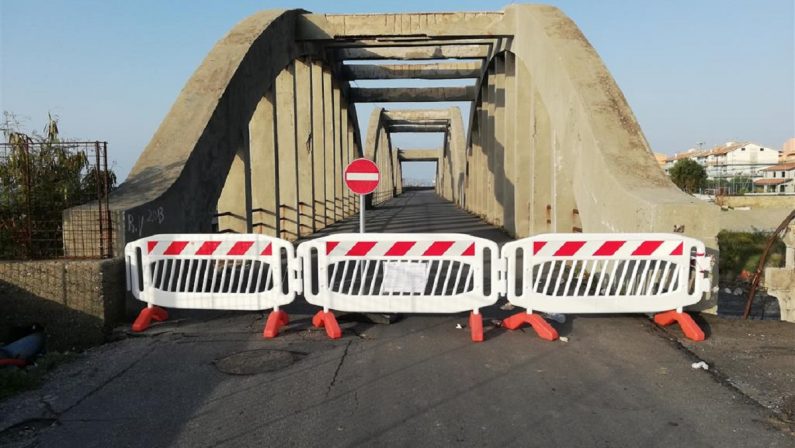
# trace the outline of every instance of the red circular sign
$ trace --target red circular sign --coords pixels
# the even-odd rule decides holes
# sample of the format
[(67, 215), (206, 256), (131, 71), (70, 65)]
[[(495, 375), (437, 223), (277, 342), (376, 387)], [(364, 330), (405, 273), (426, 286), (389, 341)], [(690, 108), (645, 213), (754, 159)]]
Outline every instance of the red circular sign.
[(370, 160), (363, 158), (353, 160), (349, 163), (344, 172), (344, 179), (348, 188), (355, 193), (361, 195), (365, 195), (373, 192), (376, 188), (380, 180), (380, 174), (377, 165)]

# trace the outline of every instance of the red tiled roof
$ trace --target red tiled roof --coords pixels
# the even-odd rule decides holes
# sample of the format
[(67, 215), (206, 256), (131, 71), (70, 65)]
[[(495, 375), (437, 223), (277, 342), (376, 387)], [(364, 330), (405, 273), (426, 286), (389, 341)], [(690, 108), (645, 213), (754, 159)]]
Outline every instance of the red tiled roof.
[(792, 163), (785, 163), (772, 166), (759, 170), (761, 171), (787, 171), (795, 169), (795, 162), (790, 162)]
[(787, 179), (781, 178), (760, 178), (752, 180), (755, 185), (779, 185), (790, 181), (793, 179), (785, 178)]
[(707, 155), (724, 155), (730, 152), (740, 148), (750, 143), (751, 142), (739, 142), (741, 143), (736, 143), (729, 145), (722, 145), (714, 147), (707, 151)]

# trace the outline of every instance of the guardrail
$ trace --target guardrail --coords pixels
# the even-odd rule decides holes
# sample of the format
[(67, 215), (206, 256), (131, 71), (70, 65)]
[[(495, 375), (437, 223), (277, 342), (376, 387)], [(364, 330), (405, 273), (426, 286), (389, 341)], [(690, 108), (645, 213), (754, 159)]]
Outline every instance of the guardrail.
[(662, 326), (678, 322), (690, 339), (703, 340), (704, 334), (682, 308), (697, 302), (710, 287), (711, 258), (706, 256), (703, 242), (677, 234), (545, 234), (508, 243), (500, 250), (495, 242), (463, 234), (335, 234), (301, 243), (296, 251), (288, 241), (263, 235), (221, 234), (197, 235), (192, 234), (156, 235), (126, 245), (128, 287), (136, 298), (148, 303), (132, 327), (135, 332), (145, 330), (153, 320), (167, 319), (165, 308), (259, 310), (272, 309), (263, 335), (274, 338), (289, 319), (279, 307), (290, 303), (302, 293), (307, 302), (323, 308), (313, 318), (313, 325), (324, 328), (331, 339), (341, 337), (342, 332), (332, 311), (395, 313), (454, 313), (471, 310), (469, 321), (472, 341), (483, 341), (481, 308), (495, 303), (502, 296), (527, 310), (503, 320), (503, 326), (512, 330), (529, 323), (542, 338), (554, 341), (559, 335), (536, 311), (551, 313), (658, 313), (653, 320)]
[[(690, 317), (682, 313), (682, 307), (699, 302), (703, 293), (710, 290), (710, 260), (706, 257), (704, 243), (678, 234), (578, 234), (545, 234), (508, 243), (502, 247), (502, 256), (507, 262), (507, 298), (512, 303), (526, 308), (527, 312), (510, 317), (503, 322), (507, 328), (515, 328), (524, 323), (528, 323), (538, 330), (544, 324), (536, 317), (531, 317), (534, 310), (552, 313), (653, 313), (676, 310), (674, 316), (680, 323)], [(547, 328), (542, 328), (541, 337), (554, 337)], [(691, 337), (703, 339), (703, 335), (692, 334)]]
[(153, 320), (165, 320), (169, 314), (161, 307), (196, 309), (254, 310), (274, 309), (266, 325), (265, 337), (274, 337), (281, 326), (287, 324), (287, 315), (278, 308), (293, 301), (301, 286), (295, 267), (296, 263), (293, 245), (283, 240), (262, 235), (216, 234), (165, 234), (144, 238), (128, 244), (125, 249), (127, 264), (127, 285), (135, 297), (148, 304), (133, 325), (133, 331), (144, 331)]
[(493, 241), (462, 234), (386, 234), (336, 234), (300, 244), (297, 252), (305, 272), (318, 274), (304, 276), (304, 296), (308, 303), (324, 307), (316, 316), (315, 323), (325, 325), (331, 337), (338, 337), (333, 314), (328, 311), (406, 313), (451, 313), (471, 310), (470, 325), (473, 340), (482, 341), (482, 320), (478, 309), (495, 303), (500, 292), (497, 284), (492, 285), (489, 279), (498, 277), (498, 246)]

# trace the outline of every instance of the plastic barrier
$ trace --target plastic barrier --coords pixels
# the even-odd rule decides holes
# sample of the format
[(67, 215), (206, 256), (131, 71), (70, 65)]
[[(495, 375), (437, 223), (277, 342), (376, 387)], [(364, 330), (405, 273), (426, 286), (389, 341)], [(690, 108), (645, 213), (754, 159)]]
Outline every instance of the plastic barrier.
[(293, 245), (286, 241), (262, 235), (248, 234), (165, 234), (151, 236), (126, 244), (125, 251), (127, 270), (127, 286), (136, 298), (148, 304), (133, 324), (133, 331), (144, 331), (153, 320), (160, 321), (167, 319), (168, 315), (164, 308), (243, 310), (274, 310), (268, 318), (264, 332), (264, 337), (275, 337), (282, 326), (287, 324), (289, 316), (278, 307), (290, 303), (302, 289), (296, 268), (301, 268), (295, 258)]
[(340, 337), (341, 331), (330, 309), (351, 312), (417, 313), (450, 313), (472, 310), (469, 321), (473, 341), (483, 341), (482, 322), (479, 308), (495, 303), (500, 293), (500, 280), (493, 283), (489, 279), (500, 279), (498, 247), (493, 241), (462, 234), (387, 234), (336, 234), (299, 244), (297, 252), (303, 264), (304, 278), (304, 296), (309, 303), (324, 307), (313, 319), (314, 325), (325, 327), (330, 338)]
[(512, 330), (525, 323), (530, 324), (542, 338), (552, 340), (557, 338), (556, 331), (532, 311), (554, 313), (662, 313), (655, 316), (654, 321), (662, 326), (678, 322), (686, 336), (694, 340), (704, 340), (704, 335), (689, 315), (682, 312), (682, 307), (696, 303), (711, 286), (709, 276), (712, 259), (706, 256), (704, 244), (697, 240), (677, 234), (545, 234), (508, 243), (503, 246), (501, 254), (507, 265), (506, 285), (507, 297), (511, 303), (524, 307), (528, 311), (506, 318), (502, 325)]

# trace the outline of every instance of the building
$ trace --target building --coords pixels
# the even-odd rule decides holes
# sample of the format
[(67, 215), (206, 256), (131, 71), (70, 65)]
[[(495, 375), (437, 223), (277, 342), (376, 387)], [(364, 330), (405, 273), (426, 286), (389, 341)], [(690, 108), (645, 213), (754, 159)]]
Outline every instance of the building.
[(779, 163), (786, 163), (795, 162), (795, 137), (787, 140), (782, 147)]
[(666, 160), (665, 171), (668, 172), (675, 162), (684, 158), (693, 159), (704, 167), (709, 179), (744, 177), (762, 177), (761, 170), (779, 164), (779, 151), (750, 142), (728, 142), (723, 145), (717, 146), (708, 150), (699, 150), (691, 149), (685, 152), (676, 154)]
[(655, 158), (662, 169), (665, 169), (668, 157), (666, 154), (658, 153), (654, 153)]
[(795, 194), (795, 162), (791, 162), (772, 166), (761, 170), (763, 177), (754, 180), (754, 185), (761, 188), (761, 193), (782, 193)]

